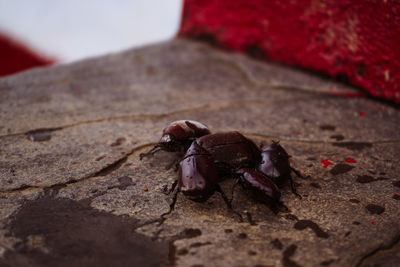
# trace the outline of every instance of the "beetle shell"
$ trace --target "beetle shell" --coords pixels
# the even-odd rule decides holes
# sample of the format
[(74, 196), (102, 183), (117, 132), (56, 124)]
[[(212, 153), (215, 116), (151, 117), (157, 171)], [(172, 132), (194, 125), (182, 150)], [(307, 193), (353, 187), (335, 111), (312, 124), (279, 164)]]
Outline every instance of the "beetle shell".
[(260, 161), (260, 151), (256, 145), (252, 141), (248, 139), (238, 132), (234, 131), (235, 132), (229, 132), (210, 134), (196, 139), (197, 143), (211, 153), (217, 165), (227, 165), (232, 169), (248, 167), (251, 168), (257, 165)]
[(207, 126), (199, 122), (191, 120), (179, 120), (173, 122), (165, 128), (163, 130), (163, 134), (159, 142), (160, 146), (164, 148), (167, 151), (177, 151), (182, 149), (182, 145), (185, 150), (195, 138), (210, 134), (210, 131)]
[(194, 201), (200, 202), (204, 202), (215, 192), (218, 181), (218, 173), (212, 157), (210, 153), (195, 142), (194, 141), (188, 150), (184, 158), (180, 163), (178, 177), (178, 183), (180, 190), (185, 196)]
[(250, 169), (241, 169), (236, 172), (242, 175), (241, 179), (244, 184), (244, 186), (253, 190), (256, 197), (260, 199), (265, 199), (266, 196), (268, 200), (272, 200), (278, 203), (281, 196), (279, 189), (275, 183), (263, 174), (257, 171)]
[(280, 144), (276, 142), (274, 142), (264, 149), (261, 153), (262, 160), (257, 169), (272, 179), (278, 186), (282, 186), (288, 179), (290, 175), (291, 170), (289, 160), (290, 157)]

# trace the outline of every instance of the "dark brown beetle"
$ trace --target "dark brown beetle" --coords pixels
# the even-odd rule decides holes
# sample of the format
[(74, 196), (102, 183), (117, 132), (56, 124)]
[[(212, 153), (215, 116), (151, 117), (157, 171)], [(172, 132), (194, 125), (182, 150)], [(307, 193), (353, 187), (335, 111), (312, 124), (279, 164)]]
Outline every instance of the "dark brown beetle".
[(202, 147), (206, 149), (212, 156), (221, 176), (232, 174), (232, 171), (242, 168), (253, 168), (261, 161), (260, 151), (256, 145), (251, 141), (238, 132), (235, 131), (231, 132), (225, 132), (206, 135), (196, 139), (195, 141)]
[[(219, 192), (230, 210), (232, 210), (231, 203), (221, 189), (218, 183), (218, 172), (212, 156), (206, 149), (202, 147), (195, 141), (194, 141), (187, 151), (183, 159), (179, 165), (178, 180), (172, 185), (172, 191), (175, 191), (172, 202), (170, 205), (170, 211), (164, 215), (170, 213), (174, 208), (177, 198), (178, 193), (181, 192), (190, 200), (198, 202), (203, 202), (209, 199), (213, 195), (215, 191)], [(241, 215), (235, 212), (239, 217), (241, 220)], [(175, 190), (176, 185), (178, 185), (177, 190)]]
[(290, 156), (283, 148), (278, 142), (273, 141), (271, 145), (262, 150), (261, 155), (262, 159), (260, 163), (257, 168), (261, 172), (267, 176), (279, 187), (281, 187), (289, 181), (290, 181), (292, 192), (299, 197), (301, 197), (296, 191), (295, 187), (294, 182), (291, 176), (292, 169), (299, 177), (302, 177), (300, 173), (296, 170), (290, 166), (289, 160)]
[(195, 142), (193, 142), (179, 165), (178, 182), (178, 188), (185, 196), (194, 201), (201, 202), (206, 201), (216, 190), (218, 179), (218, 172), (213, 159), (210, 153)]
[(158, 151), (163, 150), (171, 152), (179, 151), (184, 152), (188, 149), (191, 144), (193, 140), (204, 135), (207, 135), (211, 133), (207, 126), (199, 122), (191, 120), (179, 120), (171, 123), (165, 128), (163, 130), (162, 136), (158, 143), (149, 151), (145, 153), (140, 154), (140, 159), (146, 156), (150, 156)]
[(238, 178), (232, 190), (232, 200), (235, 186), (239, 183), (246, 189), (250, 191), (252, 196), (257, 200), (269, 205), (272, 210), (276, 213), (278, 213), (278, 206), (284, 206), (280, 200), (281, 194), (279, 189), (277, 185), (270, 179), (265, 175), (253, 169), (243, 168), (245, 169), (240, 169), (235, 173)]

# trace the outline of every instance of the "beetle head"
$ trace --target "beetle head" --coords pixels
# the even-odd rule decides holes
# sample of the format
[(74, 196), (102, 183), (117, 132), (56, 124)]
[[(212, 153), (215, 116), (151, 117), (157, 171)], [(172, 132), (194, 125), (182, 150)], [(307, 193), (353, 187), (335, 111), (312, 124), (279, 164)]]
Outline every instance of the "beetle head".
[(176, 139), (173, 135), (166, 133), (165, 135), (164, 133), (159, 142), (159, 146), (163, 148), (161, 149), (171, 152), (173, 152), (181, 150), (181, 145)]

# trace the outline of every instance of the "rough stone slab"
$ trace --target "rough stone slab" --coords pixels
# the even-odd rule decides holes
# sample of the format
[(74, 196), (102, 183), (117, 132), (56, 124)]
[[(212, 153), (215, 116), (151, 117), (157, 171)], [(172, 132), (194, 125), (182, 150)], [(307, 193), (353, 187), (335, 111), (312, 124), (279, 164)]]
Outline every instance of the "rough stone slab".
[[(354, 89), (290, 69), (259, 62), (236, 54), (228, 54), (198, 43), (178, 39), (169, 42), (63, 66), (32, 70), (0, 80), (0, 89), (4, 97), (0, 98), (0, 244), (0, 266), (50, 266), (60, 262), (67, 265), (85, 266), (143, 264), (145, 256), (153, 254), (156, 247), (159, 260), (147, 264), (187, 266), (321, 266), (372, 266), (376, 263), (391, 265), (399, 256), (400, 222), (399, 200), (400, 184), (398, 161), (400, 157), (400, 112), (396, 107), (364, 98), (348, 98), (339, 96)], [(256, 202), (247, 191), (236, 187), (233, 208), (244, 216), (246, 222), (240, 222), (237, 216), (228, 210), (218, 192), (207, 203), (194, 203), (180, 195), (174, 211), (162, 219), (162, 214), (168, 211), (171, 197), (166, 195), (176, 177), (176, 172), (164, 168), (177, 157), (172, 153), (160, 152), (152, 158), (139, 161), (138, 154), (148, 150), (159, 139), (162, 128), (170, 122), (185, 118), (198, 120), (207, 124), (213, 132), (239, 130), (258, 144), (279, 140), (292, 157), (291, 162), (306, 178), (294, 177), (303, 200), (295, 197), (287, 186), (282, 189), (282, 200), (290, 210), (276, 215), (264, 204)], [(233, 179), (221, 183), (223, 190), (230, 196)], [(145, 247), (136, 253), (126, 253), (136, 246)], [(325, 168), (320, 161), (325, 159), (333, 163)], [(86, 233), (83, 238), (74, 239), (75, 233)], [(77, 259), (86, 259), (80, 263), (66, 255), (76, 255)], [(119, 254), (127, 261), (111, 260)], [(350, 157), (357, 162), (345, 162)]]

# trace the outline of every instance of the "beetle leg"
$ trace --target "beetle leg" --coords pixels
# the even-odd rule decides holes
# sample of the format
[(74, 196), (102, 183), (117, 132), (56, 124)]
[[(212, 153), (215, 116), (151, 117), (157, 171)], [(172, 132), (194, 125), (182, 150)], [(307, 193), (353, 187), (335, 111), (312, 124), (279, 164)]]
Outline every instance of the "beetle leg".
[(145, 157), (151, 156), (155, 154), (157, 152), (161, 150), (161, 147), (159, 145), (155, 145), (152, 149), (147, 152), (143, 153), (142, 152), (139, 156), (140, 160), (141, 160)]
[(230, 203), (232, 203), (234, 195), (234, 191), (236, 187), (240, 182), (240, 177), (237, 177), (235, 180), (234, 185), (232, 187), (231, 194), (231, 198)]
[(174, 166), (174, 170), (175, 172), (178, 171), (179, 167), (179, 162), (181, 161), (181, 157), (178, 157), (176, 158), (169, 164), (164, 168), (167, 170), (168, 170), (172, 168), (172, 166)]
[(292, 167), (289, 168), (299, 177), (303, 179), (305, 179), (305, 178), (299, 171)]
[(265, 143), (266, 142), (262, 141), (259, 146), (259, 149), (262, 150), (265, 145)]
[(298, 194), (296, 190), (294, 181), (290, 174), (289, 174), (288, 178), (290, 182), (292, 192), (300, 199), (302, 199), (302, 196), (299, 194)]
[(240, 213), (236, 212), (232, 207), (231, 202), (222, 190), (220, 186), (219, 185), (218, 183), (216, 186), (216, 191), (220, 193), (227, 206), (229, 210), (236, 214), (239, 218), (240, 222), (243, 222), (243, 219)]
[(177, 182), (172, 185), (174, 186), (174, 184), (176, 185), (175, 186), (173, 190), (174, 192), (173, 196), (172, 201), (169, 206), (170, 206), (170, 207), (169, 211), (161, 215), (162, 218), (167, 215), (171, 213), (174, 210), (178, 195), (180, 191), (179, 187), (176, 187)]
[[(175, 180), (172, 185), (170, 189), (168, 191), (166, 188), (166, 191), (165, 189), (163, 193), (167, 195), (168, 195), (172, 194), (170, 193), (173, 192), (176, 187), (178, 183), (178, 180)], [(166, 187), (168, 186), (166, 185), (165, 185)]]

